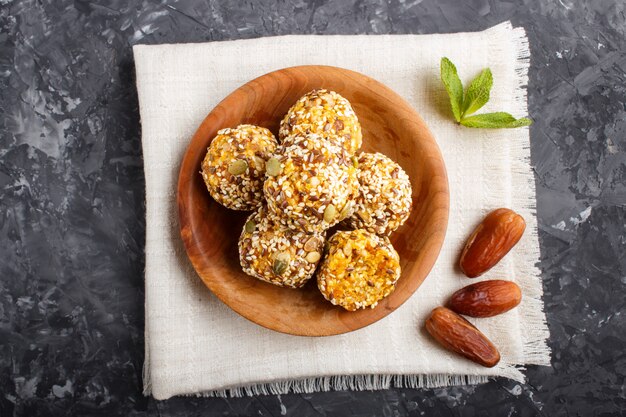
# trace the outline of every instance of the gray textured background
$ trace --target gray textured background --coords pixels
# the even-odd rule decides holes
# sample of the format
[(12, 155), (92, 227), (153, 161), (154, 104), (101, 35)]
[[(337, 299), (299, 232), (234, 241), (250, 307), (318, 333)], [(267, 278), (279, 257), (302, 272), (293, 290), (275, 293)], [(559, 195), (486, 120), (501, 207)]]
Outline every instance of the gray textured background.
[[(321, 0), (277, 1), (22, 1), (0, 0), (0, 359), (0, 415), (154, 415), (331, 416), (626, 415), (625, 359), (626, 215), (626, 7), (623, 0), (540, 0), (536, 1), (460, 0), (327, 1)], [(500, 379), (481, 386), (425, 390), (396, 389), (377, 392), (341, 392), (234, 399), (177, 398), (161, 403), (141, 396), (143, 345), (144, 182), (131, 44), (210, 41), (298, 33), (425, 33), (481, 30), (508, 19), (528, 30), (532, 52), (529, 93), (533, 163), (537, 176), (539, 221), (546, 308), (554, 354), (551, 368), (529, 367), (527, 385)]]

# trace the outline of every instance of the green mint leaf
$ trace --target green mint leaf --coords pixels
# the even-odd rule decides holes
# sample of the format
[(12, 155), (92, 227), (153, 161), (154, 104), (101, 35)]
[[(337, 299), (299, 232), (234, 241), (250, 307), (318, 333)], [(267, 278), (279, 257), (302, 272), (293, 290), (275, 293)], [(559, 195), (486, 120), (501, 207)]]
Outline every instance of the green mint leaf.
[(488, 67), (480, 73), (470, 84), (465, 94), (462, 111), (462, 117), (467, 116), (474, 113), (482, 107), (489, 101), (490, 93), (493, 83), (493, 79), (491, 71)]
[(494, 113), (487, 113), (463, 118), (460, 122), (463, 126), (475, 128), (514, 128), (524, 126), (528, 126), (532, 124), (532, 120), (525, 118), (515, 119), (511, 114), (504, 112), (496, 112)]
[(455, 66), (448, 58), (444, 57), (441, 60), (440, 67), (441, 79), (445, 87), (450, 99), (451, 108), (454, 116), (457, 122), (460, 122), (462, 114), (461, 110), (463, 103), (463, 87)]
[(513, 128), (532, 125), (532, 120), (525, 118), (515, 119), (511, 114), (504, 112), (496, 112), (469, 116), (477, 111), (485, 105), (490, 99), (490, 92), (493, 85), (493, 77), (490, 69), (488, 68), (482, 71), (470, 84), (464, 95), (462, 83), (458, 75), (455, 65), (448, 58), (442, 57), (440, 65), (441, 79), (449, 96), (451, 105), (452, 112), (457, 122), (466, 127), (479, 128)]

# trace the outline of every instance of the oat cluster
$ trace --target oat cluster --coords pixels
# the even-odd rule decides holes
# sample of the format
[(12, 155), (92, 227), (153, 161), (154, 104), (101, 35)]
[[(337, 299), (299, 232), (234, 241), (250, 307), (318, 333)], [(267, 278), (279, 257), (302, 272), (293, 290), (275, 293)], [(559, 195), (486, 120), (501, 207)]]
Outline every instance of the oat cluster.
[(387, 236), (400, 227), (408, 219), (412, 206), (412, 187), (408, 176), (398, 164), (386, 156), (380, 153), (361, 153), (358, 159), (358, 170), (357, 174), (360, 187), (358, 195), (355, 201), (356, 205), (354, 215), (347, 220), (348, 227), (356, 229), (362, 228), (374, 233)]
[(362, 146), (362, 135), (360, 123), (349, 101), (335, 92), (322, 89), (314, 90), (300, 98), (289, 110), (280, 124), (279, 137), (282, 139), (295, 134), (317, 133), (322, 135), (344, 147), (350, 154), (354, 154)]
[(264, 191), (268, 206), (281, 220), (286, 226), (311, 232), (320, 232), (329, 228), (353, 214), (355, 200), (359, 190), (356, 169), (350, 156), (345, 149), (322, 136), (317, 134), (298, 135), (286, 137), (278, 149), (276, 158), (280, 166), (275, 176), (268, 175), (264, 185)]
[(217, 202), (230, 209), (247, 211), (252, 210), (260, 206), (264, 200), (262, 189), (265, 178), (265, 166), (266, 162), (276, 150), (278, 143), (273, 134), (266, 128), (250, 125), (240, 125), (235, 128), (228, 128), (220, 130), (210, 145), (201, 167), (201, 173), (210, 194)]
[(337, 232), (328, 241), (328, 252), (321, 264), (317, 276), (318, 286), (324, 297), (333, 304), (338, 305), (350, 311), (368, 307), (374, 308), (381, 300), (392, 292), (401, 272), (399, 256), (391, 244), (388, 238), (360, 229), (355, 230)]
[(325, 239), (325, 232), (311, 233), (286, 227), (280, 223), (276, 217), (269, 213), (266, 207), (262, 206), (258, 211), (249, 216), (242, 231), (239, 242), (240, 263), (245, 273), (272, 284), (293, 288), (298, 288), (305, 284), (313, 275), (318, 263), (322, 256)]
[[(411, 185), (407, 175), (398, 164), (381, 154), (363, 153), (356, 155), (362, 143), (361, 127), (350, 103), (336, 92), (315, 89), (298, 100), (281, 121), (278, 142), (268, 129), (250, 125), (241, 125), (236, 128), (220, 130), (212, 142), (202, 165), (202, 174), (209, 191), (216, 201), (229, 208), (237, 210), (254, 210), (245, 223), (238, 244), (240, 263), (244, 272), (263, 281), (289, 288), (300, 288), (317, 273), (317, 286), (328, 301), (351, 311), (374, 306), (392, 292), (400, 275), (399, 257), (387, 237), (405, 222), (411, 210)], [(337, 232), (326, 242), (327, 229), (337, 225), (357, 230)]]

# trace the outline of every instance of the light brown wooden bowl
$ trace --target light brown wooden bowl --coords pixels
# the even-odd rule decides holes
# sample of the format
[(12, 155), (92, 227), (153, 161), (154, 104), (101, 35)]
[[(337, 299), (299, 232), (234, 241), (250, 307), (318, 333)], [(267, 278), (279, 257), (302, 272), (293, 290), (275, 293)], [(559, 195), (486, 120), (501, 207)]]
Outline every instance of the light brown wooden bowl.
[[(429, 273), (441, 249), (447, 226), (449, 207), (449, 193), (445, 166), (436, 142), (424, 122), (412, 107), (397, 94), (382, 84), (360, 73), (330, 66), (299, 66), (276, 71), (257, 78), (240, 87), (222, 101), (205, 119), (193, 137), (182, 162), (177, 190), (181, 235), (189, 257), (200, 278), (219, 299), (242, 316), (264, 327), (293, 335), (318, 336), (334, 335), (352, 331), (371, 324), (393, 312), (413, 294)], [(210, 197), (199, 171), (208, 146), (218, 130), (246, 123), (267, 127), (277, 135), (280, 120), (287, 111), (302, 95), (316, 88), (324, 88), (336, 91), (351, 102), (362, 126), (364, 142), (362, 151), (383, 153), (400, 164), (410, 177), (413, 190), (413, 210), (406, 224), (390, 237), (401, 258), (402, 274), (393, 293), (373, 309), (349, 312), (324, 300), (313, 278), (304, 288), (298, 290), (281, 288), (245, 275), (239, 265), (237, 243), (247, 213), (231, 211), (218, 204)]]

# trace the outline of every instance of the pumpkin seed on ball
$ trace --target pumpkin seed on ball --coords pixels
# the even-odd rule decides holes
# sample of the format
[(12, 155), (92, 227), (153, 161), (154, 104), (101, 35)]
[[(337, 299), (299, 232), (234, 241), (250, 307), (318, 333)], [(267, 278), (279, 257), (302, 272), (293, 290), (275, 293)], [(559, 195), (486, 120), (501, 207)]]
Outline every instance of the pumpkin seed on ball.
[(281, 164), (280, 162), (277, 158), (273, 157), (269, 159), (265, 165), (266, 167), (266, 171), (267, 175), (272, 176), (276, 176), (280, 174), (281, 172)]
[(236, 176), (245, 173), (248, 167), (248, 165), (246, 161), (241, 159), (237, 159), (230, 164), (228, 169), (229, 173)]
[(337, 211), (334, 205), (330, 204), (325, 208), (323, 216), (323, 220), (328, 223), (332, 223), (337, 215)]
[(277, 259), (275, 259), (273, 266), (273, 272), (277, 275), (282, 275), (286, 270), (288, 266), (289, 265), (285, 262), (281, 260)]
[(245, 223), (245, 232), (250, 233), (254, 232), (256, 225), (256, 223), (252, 220), (250, 220)]

